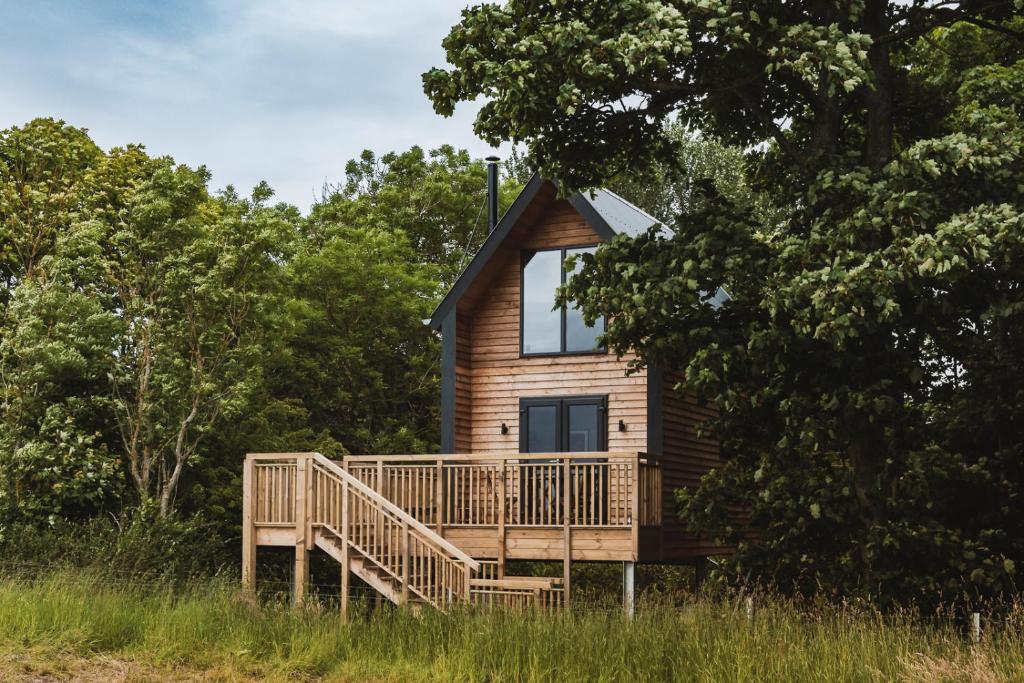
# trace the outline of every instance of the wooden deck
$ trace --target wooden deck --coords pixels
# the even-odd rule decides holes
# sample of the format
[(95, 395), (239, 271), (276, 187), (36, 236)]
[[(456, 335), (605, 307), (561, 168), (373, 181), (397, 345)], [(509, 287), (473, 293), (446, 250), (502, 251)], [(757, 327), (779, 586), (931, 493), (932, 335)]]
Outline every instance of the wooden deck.
[[(556, 606), (567, 600), (571, 561), (639, 561), (656, 558), (651, 549), (662, 523), (662, 480), (660, 464), (637, 452), (596, 452), (592, 453), (354, 456), (335, 463), (317, 454), (249, 454), (245, 467), (243, 506), (243, 580), (250, 586), (254, 583), (256, 546), (296, 546), (297, 586), (308, 566), (307, 551), (319, 546), (384, 593), (392, 590), (398, 603), (413, 596), (439, 607), (459, 598), (472, 602)], [(533, 577), (507, 577), (504, 565), (507, 560), (562, 560), (564, 568), (562, 581)]]

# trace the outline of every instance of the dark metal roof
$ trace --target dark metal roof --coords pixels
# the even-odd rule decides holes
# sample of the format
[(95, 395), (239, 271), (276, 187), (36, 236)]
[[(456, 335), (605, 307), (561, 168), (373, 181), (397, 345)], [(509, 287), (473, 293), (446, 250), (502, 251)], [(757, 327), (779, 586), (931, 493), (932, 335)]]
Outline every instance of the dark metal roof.
[(593, 209), (616, 234), (622, 233), (635, 237), (645, 232), (654, 225), (665, 227), (660, 221), (610, 190), (601, 188), (590, 192), (582, 193), (579, 197), (590, 204)]

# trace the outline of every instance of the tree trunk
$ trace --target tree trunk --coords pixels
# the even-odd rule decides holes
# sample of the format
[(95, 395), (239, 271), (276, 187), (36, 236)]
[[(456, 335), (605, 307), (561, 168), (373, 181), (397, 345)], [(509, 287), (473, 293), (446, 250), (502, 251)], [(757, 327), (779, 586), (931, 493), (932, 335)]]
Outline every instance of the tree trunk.
[(887, 0), (868, 0), (865, 9), (864, 24), (866, 31), (875, 41), (867, 52), (873, 75), (873, 87), (867, 92), (867, 121), (865, 159), (866, 165), (878, 170), (891, 160), (893, 139), (893, 79), (890, 61), (889, 44), (878, 40), (890, 32), (891, 25)]
[(189, 429), (198, 413), (199, 401), (195, 399), (190, 412), (180, 423), (174, 447), (174, 466), (170, 475), (162, 484), (160, 495), (160, 504), (159, 513), (160, 517), (165, 517), (170, 514), (172, 501), (186, 461), (190, 454), (190, 449), (186, 443)]
[[(884, 442), (876, 437), (871, 426), (865, 426), (858, 436), (853, 437), (847, 451), (852, 465), (854, 490), (860, 509), (860, 515), (864, 532), (869, 532), (872, 528), (883, 524), (886, 518), (885, 504), (881, 498), (883, 491), (880, 479), (882, 475), (880, 466), (885, 455)], [(861, 543), (861, 573), (865, 588), (869, 589), (873, 581), (873, 558), (866, 543)]]

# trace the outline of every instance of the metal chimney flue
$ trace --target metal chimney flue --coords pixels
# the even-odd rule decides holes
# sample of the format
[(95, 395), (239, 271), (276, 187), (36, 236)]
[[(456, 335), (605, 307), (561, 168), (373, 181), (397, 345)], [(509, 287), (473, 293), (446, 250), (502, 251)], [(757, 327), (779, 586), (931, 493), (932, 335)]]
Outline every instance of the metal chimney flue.
[(493, 231), (498, 221), (498, 168), (499, 158), (493, 155), (486, 158), (487, 166), (487, 197), (488, 219), (488, 232)]

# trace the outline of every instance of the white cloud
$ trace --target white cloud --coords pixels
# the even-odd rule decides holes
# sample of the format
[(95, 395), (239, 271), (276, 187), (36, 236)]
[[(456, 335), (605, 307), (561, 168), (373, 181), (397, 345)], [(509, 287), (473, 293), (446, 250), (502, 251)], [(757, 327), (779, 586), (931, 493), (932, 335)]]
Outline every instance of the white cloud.
[(185, 163), (208, 165), (218, 186), (233, 184), (243, 192), (262, 179), (268, 180), (281, 198), (306, 209), (324, 181), (337, 182), (347, 161), (365, 148), (386, 151), (418, 144), (428, 148), (449, 141), (483, 157), (490, 148), (471, 134), (475, 106), (465, 106), (448, 120), (436, 116), (421, 89), (420, 73), (444, 62), (440, 43), (465, 3), (455, 0), (413, 2), (393, 0), (333, 2), (326, 0), (284, 3), (270, 0), (210, 0), (183, 13), (181, 3), (122, 3), (112, 0), (81, 5), (50, 0), (32, 8), (0, 5), (0, 127), (19, 124), (35, 116), (56, 116), (88, 129), (103, 147), (142, 141), (155, 154), (168, 154)]

